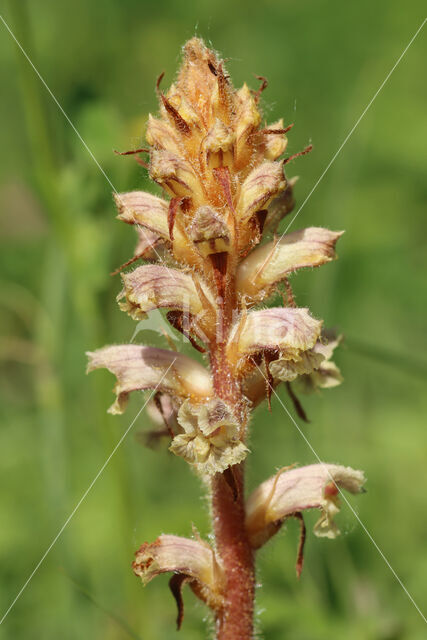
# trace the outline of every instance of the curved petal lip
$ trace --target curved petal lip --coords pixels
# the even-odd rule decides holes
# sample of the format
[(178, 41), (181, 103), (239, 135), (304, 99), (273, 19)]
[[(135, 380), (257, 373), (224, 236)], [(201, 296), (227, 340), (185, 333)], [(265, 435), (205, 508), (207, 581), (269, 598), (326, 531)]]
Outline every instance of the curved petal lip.
[(237, 287), (240, 293), (256, 300), (262, 299), (264, 293), (288, 274), (302, 268), (320, 266), (336, 258), (335, 245), (344, 232), (333, 232), (323, 228), (311, 227), (306, 229), (287, 234), (278, 241), (273, 241), (256, 248), (240, 263), (237, 274)]
[(144, 312), (157, 308), (167, 308), (184, 311), (190, 314), (197, 315), (202, 311), (202, 305), (195, 286), (193, 278), (179, 270), (157, 265), (143, 265), (131, 272), (122, 275), (125, 296), (133, 305), (137, 305)]
[(198, 362), (182, 354), (168, 350), (138, 345), (129, 344), (108, 346), (93, 352), (88, 352), (89, 361), (87, 372), (102, 368), (106, 368), (118, 378), (115, 387), (117, 400), (109, 410), (113, 413), (122, 413), (126, 405), (127, 396), (131, 391), (155, 388), (182, 397), (210, 397), (213, 392), (210, 373)]
[(260, 485), (249, 497), (246, 504), (246, 528), (255, 548), (261, 546), (281, 527), (277, 526), (291, 515), (309, 509), (316, 508), (321, 509), (322, 515), (315, 528), (315, 534), (334, 538), (339, 532), (333, 522), (333, 516), (338, 512), (337, 497), (339, 489), (344, 489), (352, 493), (362, 493), (365, 480), (363, 472), (338, 465), (319, 463), (289, 470), (283, 469)]

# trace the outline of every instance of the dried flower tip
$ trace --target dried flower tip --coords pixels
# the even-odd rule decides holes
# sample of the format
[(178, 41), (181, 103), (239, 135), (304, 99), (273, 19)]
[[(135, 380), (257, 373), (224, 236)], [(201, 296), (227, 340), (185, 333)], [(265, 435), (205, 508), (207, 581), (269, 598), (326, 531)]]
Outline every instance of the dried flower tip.
[(171, 589), (178, 605), (178, 627), (182, 619), (183, 610), (180, 589), (184, 582), (188, 582), (196, 595), (214, 610), (221, 607), (224, 584), (224, 574), (212, 548), (205, 542), (200, 539), (196, 540), (170, 535), (161, 535), (151, 544), (146, 543), (142, 545), (136, 554), (135, 560), (132, 565), (135, 575), (139, 576), (145, 585), (158, 575), (169, 572), (182, 577), (177, 586), (170, 582)]
[(211, 475), (223, 471), (229, 467), (240, 462), (246, 457), (248, 450), (240, 439), (240, 427), (228, 406), (220, 400), (216, 399), (203, 404), (195, 404), (186, 400), (181, 406), (178, 413), (178, 421), (185, 432), (177, 435), (172, 442), (170, 450), (177, 455), (182, 457), (188, 462), (194, 465), (197, 471), (203, 474)]
[(115, 403), (110, 407), (109, 412), (115, 414), (124, 413), (129, 393), (136, 390), (155, 389), (168, 393), (175, 397), (188, 398), (205, 398), (211, 396), (213, 392), (211, 377), (208, 371), (197, 362), (182, 354), (158, 348), (129, 344), (108, 346), (93, 352), (88, 352), (89, 361), (87, 372), (102, 368), (106, 368), (118, 378), (114, 390), (117, 396)]
[(240, 293), (251, 297), (255, 301), (260, 300), (269, 293), (273, 285), (281, 280), (288, 274), (300, 268), (320, 266), (336, 258), (335, 245), (343, 232), (334, 232), (321, 228), (312, 227), (283, 236), (278, 242), (273, 241), (255, 249), (239, 266), (237, 276), (237, 286)]
[(339, 490), (344, 489), (354, 494), (362, 492), (365, 479), (363, 472), (347, 467), (321, 463), (290, 470), (281, 470), (277, 474), (261, 484), (251, 495), (247, 501), (246, 514), (246, 527), (253, 547), (258, 548), (267, 542), (271, 536), (275, 534), (287, 518), (306, 509), (317, 508), (321, 510), (321, 516), (315, 526), (314, 531), (317, 536), (333, 538), (340, 533), (333, 520), (339, 509), (339, 503), (338, 498)]

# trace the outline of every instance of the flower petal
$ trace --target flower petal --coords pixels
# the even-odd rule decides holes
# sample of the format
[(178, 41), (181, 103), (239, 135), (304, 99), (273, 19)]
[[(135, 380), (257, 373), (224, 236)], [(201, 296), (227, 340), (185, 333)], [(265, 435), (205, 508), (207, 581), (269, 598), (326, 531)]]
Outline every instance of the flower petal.
[(279, 381), (288, 382), (295, 380), (298, 376), (310, 374), (321, 366), (324, 357), (320, 354), (316, 353), (312, 349), (300, 354), (299, 358), (295, 359), (291, 359), (284, 357), (278, 359), (270, 362), (269, 366), (270, 372), (274, 379)]
[(250, 157), (247, 143), (250, 136), (259, 125), (261, 121), (261, 115), (258, 109), (254, 98), (249, 88), (246, 83), (235, 93), (236, 109), (235, 127), (236, 139), (236, 148), (235, 153), (237, 162), (243, 166), (243, 162)]
[(213, 393), (210, 374), (201, 364), (186, 356), (175, 352), (157, 348), (130, 344), (104, 347), (94, 352), (88, 352), (89, 361), (87, 372), (102, 368), (106, 368), (118, 378), (114, 390), (117, 396), (115, 403), (110, 407), (109, 412), (114, 414), (123, 413), (126, 406), (128, 394), (132, 391), (156, 388), (174, 396), (198, 398), (206, 398)]
[(202, 404), (196, 404), (186, 400), (181, 406), (178, 413), (178, 421), (185, 432), (174, 437), (170, 448), (172, 452), (194, 465), (195, 469), (202, 474), (212, 475), (218, 472), (222, 472), (229, 467), (240, 462), (246, 457), (248, 450), (240, 439), (239, 426), (229, 407), (222, 400), (213, 399)]
[(342, 336), (337, 336), (332, 330), (323, 330), (321, 338), (316, 344), (313, 349), (314, 353), (322, 355), (323, 359), (318, 367), (311, 373), (306, 371), (307, 375), (303, 375), (298, 378), (297, 382), (299, 390), (304, 393), (310, 393), (323, 388), (332, 388), (341, 384), (343, 380), (340, 370), (331, 359), (335, 350), (342, 340)]
[(211, 114), (211, 100), (217, 84), (217, 77), (211, 72), (211, 68), (217, 69), (218, 61), (214, 53), (206, 47), (201, 39), (194, 37), (187, 42), (184, 46), (184, 62), (180, 70), (177, 83), (178, 90), (187, 97), (188, 102), (196, 108), (201, 117), (202, 121), (208, 121)]
[(343, 381), (343, 377), (340, 370), (335, 363), (329, 361), (325, 362), (322, 362), (318, 368), (311, 374), (314, 389), (320, 389), (333, 388), (340, 385)]
[(278, 242), (273, 241), (254, 250), (239, 266), (237, 277), (237, 287), (241, 294), (247, 295), (255, 300), (259, 300), (270, 291), (271, 286), (285, 277), (289, 273), (301, 268), (319, 266), (333, 260), (336, 256), (334, 249), (337, 241), (343, 232), (333, 232), (322, 228), (312, 227), (283, 236)]
[(265, 162), (253, 169), (242, 185), (241, 189), (241, 193), (236, 210), (237, 216), (243, 221), (248, 220), (256, 211), (266, 208), (271, 200), (281, 191), (286, 187), (286, 181), (283, 172), (283, 164), (280, 162)]
[(154, 195), (141, 191), (133, 191), (124, 193), (114, 194), (114, 198), (119, 212), (118, 218), (123, 221), (129, 224), (141, 224), (165, 239), (169, 239), (168, 216), (168, 202)]
[(138, 225), (136, 228), (138, 240), (134, 252), (134, 256), (146, 259), (152, 259), (163, 253), (163, 249), (159, 247), (164, 239), (159, 234), (147, 228)]
[(230, 250), (230, 232), (226, 224), (218, 211), (209, 206), (203, 206), (197, 209), (192, 219), (189, 231), (189, 236), (196, 246), (200, 254), (205, 257), (211, 254)]
[(185, 160), (181, 157), (165, 150), (159, 150), (153, 149), (151, 152), (150, 173), (150, 177), (159, 184), (163, 186), (172, 196), (183, 197), (190, 196), (195, 200), (202, 199), (202, 192), (200, 183), (190, 163)]
[(262, 310), (249, 312), (234, 328), (229, 338), (228, 349), (229, 356), (234, 359), (248, 354), (266, 350), (277, 349), (284, 353), (286, 359), (300, 358), (301, 352), (312, 348), (320, 335), (322, 323), (311, 316), (306, 308), (271, 308)]
[(124, 290), (120, 297), (125, 296), (127, 301), (121, 304), (121, 309), (128, 311), (128, 302), (132, 307), (137, 306), (141, 312), (146, 312), (156, 308), (168, 308), (183, 311), (189, 314), (196, 315), (202, 311), (203, 307), (199, 297), (192, 277), (180, 270), (154, 265), (143, 265), (131, 272), (122, 275)]
[(279, 119), (277, 122), (267, 127), (269, 133), (266, 134), (265, 152), (264, 153), (267, 160), (276, 160), (285, 152), (288, 142), (288, 140), (285, 134), (275, 133), (270, 133), (273, 131), (282, 130), (284, 126), (283, 119)]
[(158, 119), (149, 114), (146, 135), (146, 139), (149, 145), (158, 149), (164, 149), (176, 154), (179, 153), (179, 142), (175, 134), (174, 128), (167, 122), (163, 119)]
[(287, 180), (286, 188), (275, 198), (272, 201), (268, 207), (267, 214), (263, 230), (275, 233), (282, 219), (292, 211), (295, 205), (295, 201), (293, 189), (298, 179), (296, 176)]
[(333, 517), (339, 510), (338, 497), (339, 489), (344, 489), (354, 494), (362, 492), (365, 479), (363, 472), (351, 468), (337, 465), (320, 463), (289, 470), (281, 470), (277, 474), (261, 484), (251, 495), (247, 501), (246, 512), (246, 526), (253, 548), (260, 548), (270, 537), (276, 533), (286, 518), (307, 509), (317, 508), (321, 510), (322, 514), (314, 529), (316, 535), (332, 538), (340, 533), (333, 521)]

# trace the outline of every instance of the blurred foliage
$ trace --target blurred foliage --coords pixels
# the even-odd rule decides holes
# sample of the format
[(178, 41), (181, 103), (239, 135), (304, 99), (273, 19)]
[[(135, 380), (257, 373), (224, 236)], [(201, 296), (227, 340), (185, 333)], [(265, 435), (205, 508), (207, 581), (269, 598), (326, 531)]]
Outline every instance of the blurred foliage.
[[(0, 10), (104, 171), (104, 176), (1, 23), (0, 28), (0, 121), (1, 285), (0, 292), (1, 450), (0, 607), (2, 616), (139, 409), (141, 398), (133, 398), (125, 417), (106, 415), (113, 379), (105, 372), (85, 378), (85, 350), (129, 339), (135, 326), (113, 303), (120, 283), (107, 275), (131, 255), (135, 241), (132, 230), (115, 222), (111, 189), (148, 188), (146, 173), (131, 160), (112, 153), (140, 145), (148, 112), (157, 110), (153, 85), (163, 69), (168, 83), (174, 76), (181, 44), (196, 32), (224, 54), (236, 86), (247, 80), (256, 88), (253, 72), (267, 76), (270, 84), (263, 96), (265, 118), (296, 122), (290, 138), (291, 153), (314, 141), (314, 153), (292, 164), (288, 173), (301, 175), (296, 194), (301, 204), (424, 17), (424, 3), (392, 0), (373, 2), (246, 0), (187, 3), (174, 1), (50, 0), (34, 3), (2, 0)], [(366, 470), (369, 493), (352, 501), (358, 515), (422, 609), (427, 591), (426, 434), (427, 391), (426, 276), (426, 85), (423, 81), (427, 49), (423, 30), (295, 222), (294, 228), (314, 224), (346, 229), (337, 263), (293, 278), (298, 301), (348, 336), (338, 358), (346, 381), (342, 387), (303, 401), (312, 423), (300, 426), (320, 458)], [(141, 416), (0, 628), (0, 639), (43, 638), (142, 639), (173, 638), (175, 611), (163, 577), (144, 590), (129, 568), (133, 553), (144, 540), (153, 540), (161, 531), (189, 536), (192, 522), (208, 535), (208, 510), (199, 485), (179, 458), (142, 447), (136, 435), (148, 428), (148, 417)], [(417, 640), (425, 637), (425, 623), (352, 513), (344, 505), (339, 518), (344, 534), (335, 542), (308, 537), (305, 566), (300, 583), (293, 572), (299, 526), (293, 522), (259, 554), (258, 623), (265, 639)], [(285, 464), (315, 462), (314, 455), (276, 400), (271, 417), (260, 407), (253, 420), (249, 480), (251, 487)], [(188, 590), (183, 635), (188, 640), (204, 638), (204, 611)], [(138, 338), (161, 345), (152, 332)]]

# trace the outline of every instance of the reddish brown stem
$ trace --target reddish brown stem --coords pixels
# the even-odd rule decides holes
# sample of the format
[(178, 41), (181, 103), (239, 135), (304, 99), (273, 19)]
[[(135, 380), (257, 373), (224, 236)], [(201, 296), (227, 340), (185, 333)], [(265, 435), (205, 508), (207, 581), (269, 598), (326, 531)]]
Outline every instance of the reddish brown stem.
[(224, 607), (217, 615), (217, 640), (251, 640), (253, 636), (253, 619), (255, 580), (253, 552), (248, 541), (244, 525), (245, 518), (243, 469), (242, 465), (237, 465), (233, 470), (237, 486), (237, 496), (233, 496), (233, 492), (222, 474), (216, 474), (212, 482), (212, 506), (214, 529), (217, 551), (222, 561), (226, 576), (226, 587)]
[[(232, 467), (235, 484), (234, 491), (224, 474), (217, 473), (212, 480), (212, 517), (217, 551), (224, 567), (226, 578), (226, 585), (223, 609), (218, 612), (216, 622), (217, 640), (251, 640), (253, 636), (253, 622), (255, 579), (254, 555), (245, 531), (244, 472), (243, 464)], [(216, 395), (232, 406), (243, 419), (243, 406), (240, 386), (229, 370), (223, 344), (216, 344), (211, 351), (211, 366)]]

